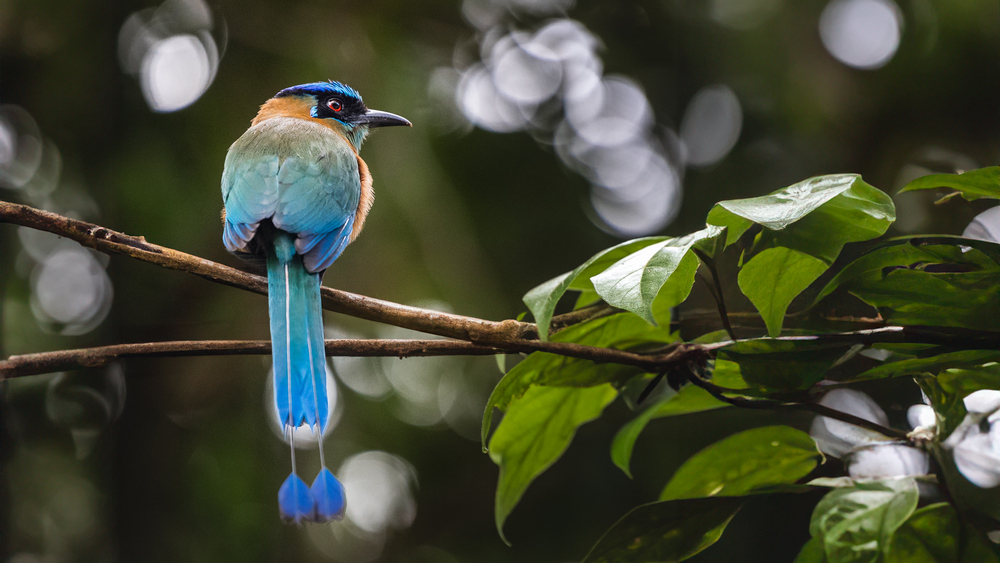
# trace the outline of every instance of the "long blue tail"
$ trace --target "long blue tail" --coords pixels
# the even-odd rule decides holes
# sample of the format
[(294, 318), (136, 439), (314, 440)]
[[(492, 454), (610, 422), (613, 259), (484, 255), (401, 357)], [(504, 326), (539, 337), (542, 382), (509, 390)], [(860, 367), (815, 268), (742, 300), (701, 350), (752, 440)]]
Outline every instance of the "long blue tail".
[(291, 447), (293, 470), (279, 490), (279, 509), (283, 517), (295, 521), (323, 521), (342, 518), (346, 506), (342, 485), (325, 466), (322, 437), (328, 421), (329, 402), (327, 396), (323, 325), (320, 297), (320, 274), (308, 273), (301, 256), (295, 253), (294, 235), (275, 229), (271, 244), (265, 243), (267, 259), (269, 308), (276, 408), (285, 433), (291, 443), (292, 431), (303, 423), (313, 426), (318, 437), (322, 469), (312, 487), (307, 488), (296, 472), (294, 443)]

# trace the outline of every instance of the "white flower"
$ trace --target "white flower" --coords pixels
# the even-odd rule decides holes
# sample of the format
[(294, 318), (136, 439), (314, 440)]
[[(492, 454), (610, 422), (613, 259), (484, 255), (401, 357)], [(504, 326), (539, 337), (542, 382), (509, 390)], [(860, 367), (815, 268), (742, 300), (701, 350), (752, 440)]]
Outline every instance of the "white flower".
[[(866, 429), (849, 423), (823, 416), (819, 416), (814, 419), (810, 433), (824, 453), (840, 458), (856, 447), (889, 440), (890, 439), (875, 431)], [(865, 393), (849, 389), (834, 389), (826, 394), (818, 403), (845, 413), (854, 415), (882, 426), (888, 426), (888, 420), (884, 411)]]
[(979, 390), (968, 395), (963, 400), (966, 410), (970, 413), (991, 413), (1000, 409), (1000, 390)]
[(914, 429), (933, 428), (936, 424), (936, 416), (932, 407), (925, 404), (914, 404), (907, 411), (907, 421)]
[(992, 488), (1000, 485), (1000, 391), (992, 390), (979, 390), (965, 397), (964, 401), (968, 414), (963, 422), (944, 443), (945, 448), (952, 449), (956, 467), (968, 481), (982, 488)]
[(923, 475), (927, 474), (929, 469), (929, 455), (923, 451), (904, 444), (894, 443), (884, 443), (858, 447), (848, 455), (848, 471), (851, 479), (879, 479)]

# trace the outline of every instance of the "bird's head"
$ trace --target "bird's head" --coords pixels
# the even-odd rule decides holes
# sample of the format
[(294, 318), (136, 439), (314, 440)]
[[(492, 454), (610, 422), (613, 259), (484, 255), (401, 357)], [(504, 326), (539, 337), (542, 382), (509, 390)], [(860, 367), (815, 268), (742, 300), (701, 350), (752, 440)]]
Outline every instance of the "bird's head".
[(261, 108), (261, 112), (256, 121), (279, 115), (317, 120), (332, 128), (341, 130), (355, 148), (359, 149), (370, 129), (378, 127), (395, 126), (413, 126), (408, 120), (395, 114), (367, 108), (358, 92), (349, 86), (333, 81), (304, 84), (284, 89), (279, 92)]

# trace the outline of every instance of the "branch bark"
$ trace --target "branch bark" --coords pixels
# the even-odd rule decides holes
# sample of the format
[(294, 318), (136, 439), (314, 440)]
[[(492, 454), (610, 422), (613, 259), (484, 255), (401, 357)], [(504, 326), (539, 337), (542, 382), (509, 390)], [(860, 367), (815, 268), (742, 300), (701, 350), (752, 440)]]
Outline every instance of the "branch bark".
[[(429, 340), (338, 339), (325, 341), (326, 356), (413, 357), (455, 355), (492, 355), (504, 353), (528, 353), (539, 351), (605, 363), (629, 365), (652, 371), (667, 369), (676, 365), (709, 357), (709, 348), (695, 344), (680, 344), (662, 353), (647, 355), (627, 351), (568, 343), (532, 341), (513, 341), (491, 346), (449, 339)], [(174, 341), (115, 345), (12, 356), (0, 362), (0, 380), (31, 375), (76, 369), (95, 368), (123, 358), (201, 356), (216, 355), (264, 355), (272, 353), (270, 341), (213, 340), (209, 341)]]
[[(535, 324), (509, 320), (497, 322), (412, 307), (325, 287), (321, 288), (324, 308), (335, 312), (449, 338), (451, 340), (327, 340), (326, 355), (387, 356), (491, 355), (501, 353), (529, 353), (539, 351), (599, 362), (636, 366), (650, 373), (662, 373), (681, 364), (699, 365), (733, 342), (707, 344), (677, 343), (658, 353), (648, 354), (569, 343), (539, 341)], [(209, 280), (264, 295), (268, 292), (266, 278), (151, 243), (140, 237), (134, 237), (96, 225), (26, 206), (0, 201), (0, 221), (54, 233), (105, 253), (122, 254), (169, 269), (190, 273)], [(123, 358), (169, 356), (270, 354), (269, 341), (177, 341), (153, 343), (126, 344), (16, 356), (0, 361), (0, 379), (98, 366)], [(948, 327), (911, 327), (883, 326), (873, 329), (839, 333), (781, 337), (772, 340), (798, 341), (811, 340), (871, 344), (881, 342), (906, 342), (989, 349), (1000, 347), (1000, 333)], [(901, 432), (813, 403), (788, 403), (781, 401), (726, 396), (725, 391), (693, 373), (690, 381), (730, 404), (747, 408), (807, 410), (898, 437)], [(614, 308), (601, 305), (553, 318), (553, 330), (616, 312)], [(733, 335), (723, 303), (719, 309), (728, 331)], [(771, 340), (764, 337), (737, 341)]]
[[(209, 280), (264, 295), (268, 294), (266, 278), (182, 252), (147, 242), (144, 238), (131, 236), (90, 223), (73, 219), (27, 206), (0, 201), (0, 221), (45, 231), (74, 240), (85, 246), (110, 254), (122, 254), (169, 269), (190, 273)], [(537, 331), (534, 324), (510, 320), (496, 322), (402, 305), (327, 287), (322, 287), (322, 301), (325, 309), (347, 315), (431, 334), (482, 344), (523, 339), (537, 338)]]
[[(271, 353), (271, 342), (264, 340), (243, 341), (239, 340), (210, 340), (206, 341), (176, 341), (124, 344), (12, 356), (5, 360), (0, 360), (0, 379), (17, 377), (68, 370), (100, 367), (123, 358), (204, 356), (213, 355), (266, 355)], [(499, 349), (456, 340), (393, 340), (338, 339), (325, 341), (326, 356), (368, 356), (409, 357), (455, 355), (491, 355), (503, 352)]]

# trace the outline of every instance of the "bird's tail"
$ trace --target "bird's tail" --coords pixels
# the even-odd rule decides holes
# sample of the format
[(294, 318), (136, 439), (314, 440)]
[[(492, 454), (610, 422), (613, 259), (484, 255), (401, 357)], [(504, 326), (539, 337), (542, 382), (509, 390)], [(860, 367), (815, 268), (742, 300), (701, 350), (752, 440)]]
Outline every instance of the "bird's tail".
[[(320, 288), (320, 275), (307, 272), (301, 255), (295, 254), (294, 235), (275, 229), (269, 245), (265, 243), (267, 254), (269, 308), (276, 408), (284, 431), (291, 445), (292, 471), (279, 490), (279, 507), (282, 517), (296, 521), (323, 521), (342, 518), (345, 507), (344, 491), (341, 484), (326, 467), (322, 441), (329, 415)], [(293, 430), (304, 423), (314, 428), (318, 439), (322, 468), (312, 487), (308, 487), (296, 472)]]

